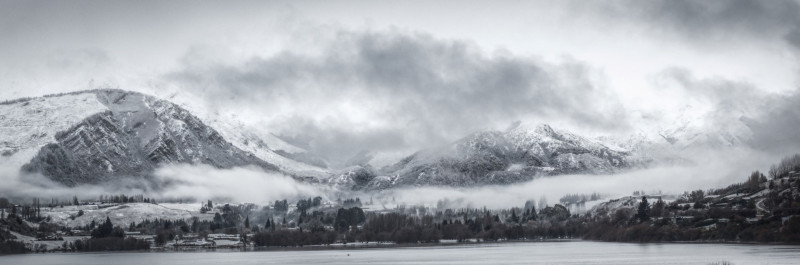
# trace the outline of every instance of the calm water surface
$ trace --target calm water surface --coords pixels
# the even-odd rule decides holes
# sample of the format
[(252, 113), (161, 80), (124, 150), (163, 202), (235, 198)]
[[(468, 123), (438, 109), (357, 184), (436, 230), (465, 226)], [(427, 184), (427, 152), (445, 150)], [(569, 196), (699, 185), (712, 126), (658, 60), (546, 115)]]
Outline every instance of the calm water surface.
[(344, 249), (305, 251), (273, 251), (239, 252), (224, 251), (210, 252), (157, 252), (135, 253), (64, 253), (0, 256), (0, 264), (145, 264), (149, 265), (164, 264), (234, 264), (238, 265), (253, 264), (512, 264), (705, 264), (726, 261), (736, 264), (800, 264), (800, 246), (770, 245), (654, 243), (643, 244), (629, 243), (614, 243), (583, 241), (570, 241), (568, 242), (531, 242), (444, 246), (432, 247), (408, 247), (369, 249)]

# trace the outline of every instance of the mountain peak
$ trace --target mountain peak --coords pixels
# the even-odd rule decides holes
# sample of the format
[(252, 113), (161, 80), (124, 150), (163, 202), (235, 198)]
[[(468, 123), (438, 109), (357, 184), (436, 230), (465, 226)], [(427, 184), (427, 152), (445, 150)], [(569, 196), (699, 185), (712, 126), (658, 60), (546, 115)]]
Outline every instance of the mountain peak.
[(504, 131), (506, 133), (517, 131), (531, 131), (547, 135), (557, 134), (556, 130), (552, 128), (549, 124), (545, 123), (527, 122), (519, 121), (515, 121), (510, 124)]
[(366, 186), (375, 187), (442, 185), (449, 186), (471, 186), (487, 184), (508, 184), (526, 181), (538, 176), (581, 173), (594, 174), (604, 174), (626, 169), (635, 165), (627, 152), (607, 147), (596, 141), (566, 132), (558, 132), (546, 123), (533, 126), (525, 126), (516, 122), (505, 131), (488, 131), (476, 132), (453, 143), (446, 153), (442, 154), (433, 150), (424, 151), (406, 158), (394, 165), (383, 169), (380, 173), (390, 177), (373, 179), (379, 183), (374, 183)]
[[(326, 170), (292, 159), (300, 156), (298, 149), (282, 142), (274, 144), (287, 150), (279, 153), (266, 144), (281, 141), (274, 139), (266, 140), (255, 135), (245, 134), (244, 130), (233, 130), (221, 125), (222, 131), (213, 128), (187, 110), (171, 102), (137, 92), (118, 89), (95, 89), (6, 101), (0, 104), (0, 128), (6, 128), (0, 136), (0, 166), (21, 169), (26, 172), (37, 172), (67, 185), (76, 185), (84, 183), (96, 183), (124, 177), (148, 177), (157, 166), (177, 163), (206, 164), (221, 168), (250, 165), (255, 165), (267, 170), (277, 170), (296, 176), (327, 176)], [(225, 124), (217, 120), (216, 125)]]
[(542, 123), (536, 126), (536, 131), (541, 132), (548, 135), (552, 135), (556, 134), (556, 132), (550, 125)]

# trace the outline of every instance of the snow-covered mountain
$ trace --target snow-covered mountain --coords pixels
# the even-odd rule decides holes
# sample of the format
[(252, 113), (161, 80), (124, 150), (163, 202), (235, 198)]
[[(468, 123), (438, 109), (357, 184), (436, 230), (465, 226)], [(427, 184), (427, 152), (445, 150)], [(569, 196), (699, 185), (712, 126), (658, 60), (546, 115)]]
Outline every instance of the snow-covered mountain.
[(140, 93), (109, 89), (86, 91), (9, 101), (0, 103), (0, 167), (41, 173), (59, 182), (69, 185), (100, 182), (123, 177), (147, 177), (159, 165), (174, 163), (208, 164), (220, 168), (250, 165), (286, 173), (300, 179), (354, 189), (378, 189), (407, 186), (469, 186), (518, 183), (540, 176), (568, 174), (606, 174), (657, 163), (687, 162), (682, 153), (696, 147), (745, 145), (750, 134), (744, 118), (723, 124), (707, 122), (708, 116), (686, 116), (669, 125), (653, 130), (641, 130), (626, 137), (602, 137), (592, 139), (544, 125), (527, 126), (517, 123), (505, 130), (489, 130), (475, 133), (445, 146), (419, 151), (406, 157), (376, 160), (380, 153), (363, 151), (350, 158), (341, 170), (328, 168), (327, 162), (310, 151), (286, 141), (268, 132), (247, 127), (235, 119), (212, 115), (196, 116), (181, 106)]
[[(687, 106), (668, 122), (638, 129), (631, 134), (590, 138), (561, 130), (554, 129), (547, 125), (530, 126), (516, 123), (504, 131), (493, 130), (478, 132), (444, 147), (420, 151), (401, 159), (397, 163), (374, 170), (369, 164), (372, 154), (365, 153), (354, 156), (352, 165), (329, 180), (336, 185), (355, 188), (386, 188), (390, 187), (435, 185), (448, 186), (472, 186), (488, 184), (507, 184), (531, 180), (534, 176), (572, 174), (607, 174), (627, 169), (652, 166), (692, 165), (709, 152), (725, 151), (736, 148), (748, 148), (752, 137), (752, 131), (748, 124), (747, 113), (743, 111), (709, 112)], [(364, 184), (366, 178), (371, 180)]]
[[(138, 93), (119, 90), (94, 90), (11, 101), (0, 104), (0, 166), (20, 169), (29, 172), (39, 172), (59, 182), (69, 185), (100, 182), (121, 177), (147, 177), (157, 166), (169, 163), (179, 163), (208, 164), (220, 168), (249, 165), (255, 165), (267, 170), (282, 171), (297, 177), (315, 177), (328, 175), (326, 169), (292, 159), (291, 155), (302, 154), (302, 150), (276, 138), (262, 137), (242, 128), (235, 123), (218, 120), (211, 121), (216, 127), (210, 126), (181, 107), (170, 102)], [(274, 145), (281, 149), (271, 149)]]
[(222, 136), (236, 147), (253, 154), (257, 157), (276, 166), (283, 172), (296, 176), (319, 178), (326, 178), (330, 173), (325, 160), (302, 148), (291, 144), (268, 132), (263, 132), (246, 126), (236, 120), (230, 119), (223, 119), (217, 116), (214, 116), (204, 119), (209, 126), (217, 130)]
[[(556, 130), (547, 125), (532, 126), (523, 126), (518, 124), (504, 131), (482, 131), (463, 138), (445, 147), (420, 151), (376, 172), (368, 168), (355, 167), (332, 179), (339, 185), (370, 188), (384, 188), (402, 186), (424, 186), (429, 185), (452, 186), (474, 186), (488, 184), (507, 184), (527, 181), (536, 176), (568, 174), (608, 174), (636, 166), (643, 166), (643, 161), (629, 155), (626, 150), (612, 148), (597, 141), (566, 132)], [(357, 176), (359, 181), (346, 181)]]
[(656, 163), (663, 164), (692, 164), (692, 157), (697, 151), (722, 150), (733, 148), (748, 147), (752, 139), (753, 132), (748, 123), (747, 113), (743, 111), (729, 111), (722, 113), (697, 111), (690, 106), (686, 106), (672, 121), (649, 128), (641, 128), (629, 135), (598, 137), (597, 140), (607, 145), (630, 151), (633, 156), (651, 160)]

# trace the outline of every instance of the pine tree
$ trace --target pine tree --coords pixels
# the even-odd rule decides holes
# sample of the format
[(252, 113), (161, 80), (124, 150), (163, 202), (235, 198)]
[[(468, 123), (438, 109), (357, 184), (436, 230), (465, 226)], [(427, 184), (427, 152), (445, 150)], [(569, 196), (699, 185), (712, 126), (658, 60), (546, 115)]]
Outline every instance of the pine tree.
[(93, 238), (103, 238), (107, 237), (111, 235), (114, 229), (109, 217), (107, 217), (106, 221), (91, 233)]
[(511, 220), (514, 223), (518, 223), (519, 221), (519, 219), (516, 214), (514, 209), (510, 210), (512, 211)]
[(198, 232), (199, 228), (199, 222), (197, 218), (193, 218), (192, 226), (191, 227), (191, 231), (194, 232)]
[(642, 222), (649, 220), (649, 216), (650, 206), (647, 200), (646, 196), (642, 196), (642, 200), (638, 207), (637, 218)]
[(245, 228), (250, 228), (249, 216), (247, 216), (244, 223)]
[(36, 218), (37, 221), (41, 220), (41, 215), (40, 200), (39, 198), (35, 198), (34, 201), (35, 210)]
[(223, 222), (223, 218), (221, 214), (218, 212), (216, 212), (214, 216), (213, 221), (219, 223)]
[(657, 202), (653, 204), (651, 211), (651, 217), (659, 217), (663, 216), (663, 211), (666, 204), (660, 197)]

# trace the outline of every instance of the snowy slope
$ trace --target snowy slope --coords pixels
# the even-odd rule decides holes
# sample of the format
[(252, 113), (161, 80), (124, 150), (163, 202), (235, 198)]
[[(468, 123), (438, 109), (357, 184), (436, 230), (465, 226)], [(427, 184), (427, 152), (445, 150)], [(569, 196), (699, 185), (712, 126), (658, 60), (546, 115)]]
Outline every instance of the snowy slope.
[[(174, 220), (183, 219), (188, 220), (193, 217), (197, 217), (201, 220), (209, 220), (213, 219), (213, 213), (200, 214), (200, 204), (193, 205), (185, 204), (176, 206), (189, 206), (192, 210), (183, 209), (187, 207), (174, 207), (168, 203), (163, 205), (146, 203), (128, 203), (126, 204), (112, 206), (108, 205), (102, 205), (102, 208), (97, 205), (91, 205), (69, 206), (49, 208), (43, 209), (42, 214), (45, 217), (50, 217), (53, 223), (69, 227), (82, 227), (90, 224), (93, 220), (97, 223), (105, 221), (106, 217), (110, 218), (113, 223), (124, 227), (124, 226), (133, 222), (139, 223), (145, 220), (165, 219), (170, 220)], [(77, 216), (80, 209), (84, 212), (82, 216)]]
[(657, 134), (665, 141), (674, 147), (681, 150), (699, 147), (711, 147), (715, 148), (726, 147), (733, 147), (747, 145), (752, 136), (752, 131), (745, 123), (743, 118), (737, 119), (714, 119), (705, 115), (692, 117), (688, 115), (681, 115), (674, 123), (661, 128)]
[[(547, 125), (523, 126), (518, 125), (503, 131), (484, 131), (473, 134), (442, 148), (423, 150), (405, 158), (393, 165), (382, 168), (378, 174), (383, 177), (374, 177), (371, 183), (361, 186), (377, 188), (386, 188), (398, 186), (422, 186), (429, 185), (452, 186), (472, 186), (488, 184), (507, 184), (527, 181), (536, 176), (585, 173), (590, 174), (602, 174), (611, 173), (639, 165), (639, 161), (631, 158), (626, 151), (608, 147), (597, 141), (566, 132), (556, 130)], [(336, 177), (336, 183), (347, 183), (346, 178), (354, 175), (351, 171)]]
[(297, 154), (303, 154), (308, 153), (306, 150), (292, 145), (269, 133), (261, 133), (234, 120), (214, 117), (205, 120), (210, 126), (218, 130), (221, 135), (239, 149), (252, 153), (257, 157), (276, 166), (282, 171), (293, 175), (302, 176), (309, 176), (319, 178), (325, 178), (330, 174), (325, 168), (313, 165), (292, 159), (286, 156)]
[(19, 168), (30, 160), (41, 148), (50, 143), (56, 143), (55, 136), (57, 132), (64, 131), (88, 117), (95, 114), (109, 110), (105, 105), (98, 101), (96, 95), (92, 93), (82, 93), (78, 94), (37, 98), (10, 104), (0, 104), (0, 167)]
[[(222, 130), (209, 126), (188, 111), (172, 103), (139, 93), (117, 90), (94, 90), (0, 103), (0, 166), (12, 168), (20, 168), (29, 172), (39, 172), (67, 185), (76, 185), (82, 183), (95, 183), (122, 177), (146, 177), (155, 168), (164, 163), (202, 163), (221, 168), (249, 165), (256, 165), (268, 170), (279, 170), (298, 177), (320, 177), (327, 176), (325, 169), (294, 160), (285, 156), (304, 152), (300, 149), (273, 137), (262, 137), (236, 126), (234, 122), (214, 121)], [(275, 151), (269, 146), (275, 146), (289, 151)]]
[(697, 150), (724, 150), (730, 148), (747, 147), (751, 141), (753, 133), (747, 122), (747, 113), (742, 111), (734, 111), (721, 113), (705, 112), (686, 106), (678, 115), (668, 122), (651, 127), (644, 127), (626, 136), (610, 137), (600, 137), (596, 140), (608, 146), (615, 146), (621, 149), (629, 150), (633, 156), (657, 163), (664, 163), (668, 164), (679, 163), (683, 164), (690, 163), (693, 155)]

